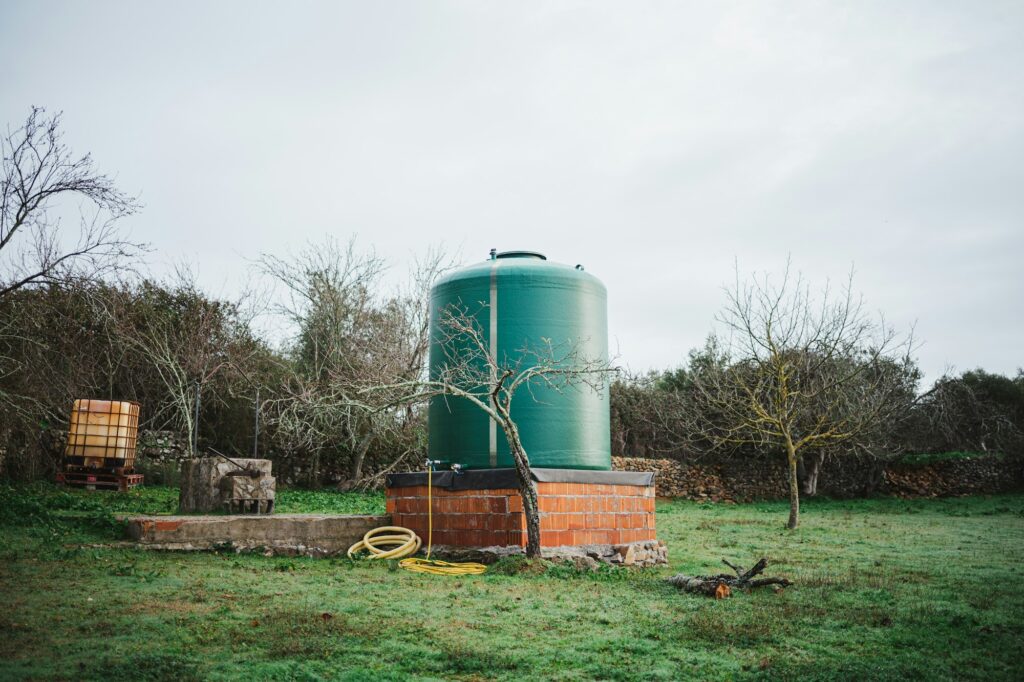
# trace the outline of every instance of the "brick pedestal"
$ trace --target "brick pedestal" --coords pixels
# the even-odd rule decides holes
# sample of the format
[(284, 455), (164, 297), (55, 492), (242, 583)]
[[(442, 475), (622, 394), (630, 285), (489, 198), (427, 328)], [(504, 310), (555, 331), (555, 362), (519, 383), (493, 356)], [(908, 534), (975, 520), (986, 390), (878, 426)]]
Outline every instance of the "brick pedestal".
[[(541, 520), (541, 543), (543, 547), (598, 545), (616, 545), (655, 540), (655, 488), (651, 474), (630, 475), (626, 472), (537, 470), (535, 474)], [(526, 546), (526, 529), (522, 503), (512, 470), (491, 470), (490, 474), (476, 471), (455, 475), (448, 472), (435, 476), (432, 492), (433, 544), (457, 547)], [(428, 493), (424, 474), (398, 474), (388, 478), (386, 493), (387, 509), (395, 525), (412, 529), (426, 541), (428, 529)]]

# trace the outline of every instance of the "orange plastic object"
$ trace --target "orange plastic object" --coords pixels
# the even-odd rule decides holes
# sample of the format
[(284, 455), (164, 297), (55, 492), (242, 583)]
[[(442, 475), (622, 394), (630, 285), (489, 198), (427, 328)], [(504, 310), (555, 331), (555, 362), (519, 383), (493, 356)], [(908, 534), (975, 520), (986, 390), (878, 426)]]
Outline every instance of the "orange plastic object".
[(123, 467), (130, 471), (133, 466), (136, 452), (139, 410), (139, 404), (134, 402), (81, 399), (75, 401), (71, 414), (67, 446), (65, 453), (67, 457), (83, 457), (85, 466), (110, 467)]

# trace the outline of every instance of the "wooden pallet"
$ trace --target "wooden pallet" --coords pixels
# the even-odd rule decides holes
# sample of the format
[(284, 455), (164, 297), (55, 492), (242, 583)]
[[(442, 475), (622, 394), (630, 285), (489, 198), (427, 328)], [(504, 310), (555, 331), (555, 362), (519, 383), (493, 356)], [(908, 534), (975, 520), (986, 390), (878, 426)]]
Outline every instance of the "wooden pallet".
[(142, 474), (94, 470), (96, 471), (82, 470), (68, 470), (57, 474), (57, 480), (59, 484), (90, 489), (101, 489), (116, 490), (124, 492), (141, 484), (144, 478)]

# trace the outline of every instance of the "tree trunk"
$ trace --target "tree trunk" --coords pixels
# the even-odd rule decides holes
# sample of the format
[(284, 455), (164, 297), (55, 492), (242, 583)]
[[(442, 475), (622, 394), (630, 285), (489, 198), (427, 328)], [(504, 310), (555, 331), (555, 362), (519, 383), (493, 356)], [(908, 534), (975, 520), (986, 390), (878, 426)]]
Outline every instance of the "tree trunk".
[(863, 495), (866, 497), (872, 496), (882, 485), (884, 481), (885, 463), (873, 458), (872, 458), (868, 465), (867, 469), (868, 473), (863, 488)]
[(350, 478), (353, 482), (359, 481), (362, 477), (362, 469), (366, 454), (374, 438), (374, 434), (371, 432), (365, 436), (358, 446), (354, 455), (352, 463)]
[(790, 513), (787, 525), (787, 528), (794, 529), (798, 527), (799, 523), (799, 485), (797, 471), (797, 467), (798, 461), (796, 453), (791, 442), (787, 442), (787, 456), (789, 467), (790, 509)]
[(533, 480), (527, 455), (521, 444), (517, 427), (510, 419), (505, 419), (502, 425), (513, 457), (519, 483), (519, 488), (522, 499), (527, 529), (527, 540), (526, 555), (531, 558), (538, 558), (541, 554), (539, 507), (536, 486)]
[(320, 488), (319, 467), (320, 454), (316, 451), (310, 459), (309, 465), (311, 467), (307, 473), (307, 484), (310, 488), (315, 490)]
[(803, 495), (816, 496), (820, 472), (824, 457), (824, 452), (818, 452), (808, 458), (806, 457), (799, 459), (798, 470)]

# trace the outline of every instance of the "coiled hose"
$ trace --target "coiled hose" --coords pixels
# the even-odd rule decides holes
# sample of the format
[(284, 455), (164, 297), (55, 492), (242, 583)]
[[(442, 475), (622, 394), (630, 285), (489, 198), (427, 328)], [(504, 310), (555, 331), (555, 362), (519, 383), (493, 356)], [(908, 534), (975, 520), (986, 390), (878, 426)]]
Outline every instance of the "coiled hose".
[(432, 467), (428, 464), (428, 537), (426, 558), (419, 558), (412, 556), (422, 547), (422, 539), (410, 529), (397, 526), (383, 526), (368, 531), (361, 540), (350, 547), (346, 555), (353, 560), (361, 550), (369, 553), (368, 559), (399, 559), (399, 566), (408, 571), (437, 575), (467, 575), (484, 573), (488, 567), (482, 564), (472, 562), (454, 563), (430, 559), (432, 544)]

